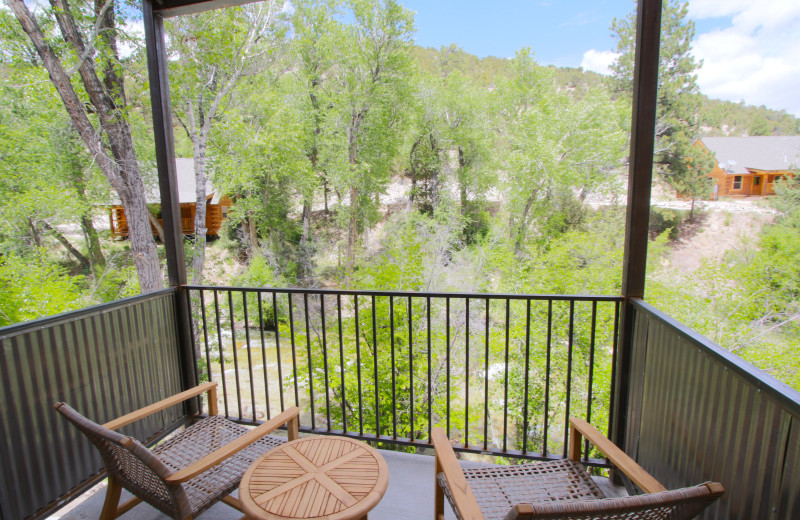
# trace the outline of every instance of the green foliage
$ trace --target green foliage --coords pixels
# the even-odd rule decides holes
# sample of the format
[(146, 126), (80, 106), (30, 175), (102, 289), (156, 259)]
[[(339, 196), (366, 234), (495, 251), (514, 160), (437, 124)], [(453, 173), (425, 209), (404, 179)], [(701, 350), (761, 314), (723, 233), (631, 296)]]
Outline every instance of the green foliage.
[(62, 267), (49, 263), (43, 252), (33, 256), (29, 256), (24, 259), (13, 254), (0, 256), (0, 284), (4, 288), (0, 294), (0, 326), (31, 320), (83, 307), (86, 303), (81, 294), (80, 277), (70, 276)]
[(729, 101), (715, 100), (702, 95), (699, 114), (700, 124), (705, 135), (714, 136), (743, 135), (800, 135), (800, 119), (784, 110), (771, 110), (762, 105), (758, 107), (746, 105), (742, 102), (737, 103)]
[(661, 208), (654, 206), (650, 209), (649, 228), (651, 239), (666, 233), (670, 240), (675, 240), (678, 236), (679, 228), (689, 217), (688, 213), (684, 210), (680, 210)]
[[(695, 23), (688, 18), (688, 3), (677, 0), (663, 0), (661, 23), (661, 33), (656, 134), (657, 141), (656, 148), (657, 159), (673, 167), (682, 161), (681, 152), (672, 145), (677, 138), (692, 142), (697, 136), (695, 116), (699, 108), (698, 88), (696, 72), (700, 65), (691, 53), (691, 43), (695, 34)], [(618, 59), (610, 66), (613, 73), (612, 89), (632, 97), (636, 23), (636, 9), (625, 18), (613, 20), (611, 29), (617, 41)]]
[(707, 197), (711, 193), (712, 180), (709, 176), (712, 172), (716, 164), (714, 154), (704, 147), (690, 142), (684, 134), (679, 134), (674, 137), (673, 150), (667, 159), (669, 167), (664, 173), (664, 177), (668, 184), (674, 188), (678, 196), (690, 198), (692, 203), (689, 219), (692, 220), (695, 200)]
[[(266, 258), (260, 255), (255, 255), (250, 258), (248, 266), (243, 273), (232, 279), (233, 286), (247, 288), (265, 288), (282, 287), (287, 284), (270, 264)], [(275, 315), (269, 293), (248, 293), (245, 297), (249, 315), (253, 316), (261, 315), (261, 328), (268, 330), (276, 330)], [(234, 315), (242, 316), (245, 303), (241, 301), (234, 301)], [(256, 314), (259, 308), (261, 314)]]
[[(621, 164), (625, 140), (624, 112), (621, 106), (614, 103), (602, 92), (591, 92), (581, 101), (557, 90), (550, 70), (536, 64), (528, 49), (518, 53), (513, 63), (514, 79), (497, 87), (503, 98), (502, 133), (509, 149), (501, 163), (508, 173), (504, 188), (511, 222), (511, 232), (517, 254), (521, 253), (522, 243), (531, 235), (547, 240), (548, 232), (559, 228), (564, 229), (581, 221), (580, 212), (576, 216), (571, 199), (577, 196), (582, 201), (587, 194), (596, 192), (613, 181), (612, 171)], [(554, 221), (554, 213), (560, 213)]]

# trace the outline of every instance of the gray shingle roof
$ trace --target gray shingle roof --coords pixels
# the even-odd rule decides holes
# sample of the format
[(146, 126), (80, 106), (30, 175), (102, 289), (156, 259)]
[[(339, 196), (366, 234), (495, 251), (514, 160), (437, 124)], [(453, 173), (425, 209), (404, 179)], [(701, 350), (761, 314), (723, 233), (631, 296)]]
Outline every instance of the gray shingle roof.
[(788, 170), (800, 167), (800, 136), (752, 136), (750, 137), (706, 137), (701, 139), (704, 145), (715, 154), (718, 164), (729, 174), (737, 175), (749, 173), (747, 168), (772, 171), (779, 170)]

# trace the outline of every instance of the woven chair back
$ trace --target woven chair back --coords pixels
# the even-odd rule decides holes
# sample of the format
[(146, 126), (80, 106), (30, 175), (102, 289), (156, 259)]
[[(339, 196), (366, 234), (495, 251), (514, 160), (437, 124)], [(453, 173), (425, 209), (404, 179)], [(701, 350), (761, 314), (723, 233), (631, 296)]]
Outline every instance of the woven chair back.
[(116, 478), (120, 485), (136, 496), (173, 518), (184, 518), (191, 514), (190, 503), (182, 485), (168, 485), (164, 479), (173, 471), (137, 440), (104, 427), (88, 419), (64, 403), (57, 403), (55, 408), (91, 440), (100, 452), (103, 459), (108, 476)]

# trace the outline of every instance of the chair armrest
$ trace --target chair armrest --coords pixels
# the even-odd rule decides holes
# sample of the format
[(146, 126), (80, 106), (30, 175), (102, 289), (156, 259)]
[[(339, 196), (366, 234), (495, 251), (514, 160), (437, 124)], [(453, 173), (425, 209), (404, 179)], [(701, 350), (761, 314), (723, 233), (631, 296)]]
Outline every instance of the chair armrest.
[(569, 458), (578, 462), (581, 456), (581, 435), (589, 441), (640, 488), (647, 493), (666, 491), (665, 487), (613, 443), (587, 422), (578, 418), (570, 418), (570, 435)]
[(225, 445), (186, 467), (169, 475), (165, 480), (168, 484), (177, 484), (187, 481), (221, 462), (247, 447), (265, 435), (273, 431), (282, 425), (287, 424), (290, 440), (297, 435), (299, 416), (299, 408), (293, 407), (288, 409), (233, 441)]
[(205, 392), (209, 392), (209, 415), (216, 415), (216, 382), (208, 382), (185, 391), (130, 413), (102, 425), (111, 430), (115, 430), (144, 418), (155, 413), (180, 403)]
[[(468, 484), (447, 436), (442, 428), (433, 428), (431, 435), (435, 450), (435, 460), (436, 474), (443, 472), (447, 481), (452, 498), (461, 520), (483, 520), (483, 515), (475, 498)], [(437, 483), (437, 492), (440, 489)]]

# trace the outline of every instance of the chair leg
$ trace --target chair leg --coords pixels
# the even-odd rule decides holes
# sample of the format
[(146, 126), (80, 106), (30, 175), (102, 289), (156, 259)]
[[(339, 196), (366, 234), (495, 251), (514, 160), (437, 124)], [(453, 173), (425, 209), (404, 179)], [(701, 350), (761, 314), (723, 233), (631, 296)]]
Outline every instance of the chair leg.
[(444, 497), (443, 492), (437, 480), (438, 474), (443, 471), (438, 454), (437, 452), (435, 455), (435, 463), (434, 484), (435, 488), (434, 505), (434, 509), (435, 515), (434, 520), (444, 520)]
[(100, 516), (100, 520), (113, 520), (117, 518), (117, 507), (119, 503), (122, 488), (118, 481), (114, 477), (109, 477), (108, 480), (106, 495), (104, 504)]
[(227, 495), (220, 500), (225, 503), (231, 507), (241, 512), (243, 512), (241, 503), (239, 499), (231, 495)]

